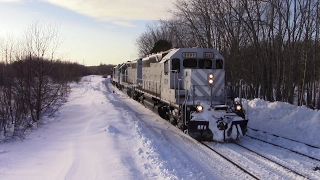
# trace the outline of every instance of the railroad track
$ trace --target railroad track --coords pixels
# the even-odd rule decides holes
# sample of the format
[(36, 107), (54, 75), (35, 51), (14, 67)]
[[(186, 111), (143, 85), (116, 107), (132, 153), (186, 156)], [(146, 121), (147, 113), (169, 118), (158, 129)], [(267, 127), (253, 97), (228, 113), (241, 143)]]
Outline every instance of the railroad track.
[[(295, 150), (292, 148), (283, 146), (278, 143), (272, 142), (252, 136), (247, 133), (246, 136), (252, 139), (266, 143), (277, 147), (285, 149), (292, 152), (309, 158), (313, 160), (318, 161), (319, 165), (314, 167), (313, 170), (316, 171), (320, 171), (320, 157), (317, 157), (309, 155), (297, 150)], [(296, 146), (303, 145), (307, 146), (309, 149), (309, 151), (315, 152), (317, 152), (313, 154), (320, 154), (320, 147), (303, 142), (298, 141), (293, 139), (281, 136), (263, 131), (256, 129), (248, 127), (248, 129), (252, 130), (256, 132), (261, 132), (269, 136), (272, 136), (276, 138), (283, 139), (289, 142), (292, 142), (296, 144)]]
[(300, 173), (298, 171), (285, 166), (269, 158), (268, 157), (261, 154), (246, 147), (236, 142), (232, 142), (235, 144), (255, 154), (258, 156), (259, 156), (279, 166), (283, 168), (284, 169), (288, 170), (288, 171), (293, 173), (294, 174), (303, 178), (307, 178), (307, 176)]
[(245, 173), (252, 177), (252, 178), (257, 179), (261, 179), (258, 177), (254, 174), (250, 172), (240, 165), (232, 161), (233, 160), (229, 158), (225, 155), (216, 150), (204, 142), (199, 141), (200, 143), (208, 148), (220, 156), (224, 159), (226, 160), (241, 170)]
[(218, 154), (232, 164), (255, 179), (313, 179), (317, 179), (320, 175), (318, 176), (313, 175), (309, 176), (305, 171), (301, 172), (297, 169), (284, 165), (285, 163), (277, 161), (257, 151), (251, 149), (247, 147), (236, 142), (232, 142), (221, 144), (212, 143), (208, 142), (199, 142), (213, 151)]
[(319, 161), (320, 164), (320, 159), (319, 159), (315, 157), (310, 156), (306, 154), (299, 152), (295, 150), (293, 150), (291, 149), (277, 144), (263, 140), (249, 135), (245, 135), (248, 137), (252, 139), (254, 139), (268, 144), (278, 147), (285, 149), (292, 152), (300, 155), (303, 156), (307, 157), (313, 160)]
[(294, 142), (298, 143), (303, 144), (312, 148), (319, 149), (320, 149), (320, 146), (313, 145), (306, 143), (302, 142), (289, 138), (281, 136), (275, 134), (269, 133), (265, 131), (260, 130), (248, 127), (247, 128), (249, 129), (257, 132), (261, 132), (265, 134), (266, 134), (276, 137), (281, 138)]

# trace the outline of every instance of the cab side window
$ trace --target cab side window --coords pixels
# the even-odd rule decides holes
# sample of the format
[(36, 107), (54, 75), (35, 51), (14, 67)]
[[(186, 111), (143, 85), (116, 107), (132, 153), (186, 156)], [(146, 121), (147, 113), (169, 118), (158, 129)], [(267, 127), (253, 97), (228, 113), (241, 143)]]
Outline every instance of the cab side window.
[(168, 60), (164, 62), (164, 74), (167, 75), (168, 75), (169, 69)]
[(172, 59), (172, 70), (177, 72), (178, 74), (180, 71), (180, 59), (174, 58), (176, 59)]

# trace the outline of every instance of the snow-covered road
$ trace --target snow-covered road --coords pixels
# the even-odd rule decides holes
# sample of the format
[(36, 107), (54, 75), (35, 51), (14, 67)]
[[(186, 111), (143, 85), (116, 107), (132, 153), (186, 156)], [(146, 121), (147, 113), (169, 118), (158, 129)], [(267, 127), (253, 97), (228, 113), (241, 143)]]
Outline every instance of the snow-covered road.
[[(251, 177), (196, 141), (162, 119), (149, 110), (111, 86), (108, 79), (104, 79), (99, 76), (87, 76), (78, 84), (74, 84), (68, 101), (55, 116), (45, 120), (46, 124), (30, 133), (23, 141), (16, 141), (0, 144), (0, 180), (25, 179), (68, 179), (72, 180), (103, 179), (232, 179), (250, 179)], [(274, 176), (276, 169), (263, 169), (256, 165), (249, 168), (257, 172), (265, 172), (261, 178), (289, 178), (285, 177)], [(229, 145), (217, 144), (217, 148), (227, 149), (233, 153), (239, 153), (238, 149), (233, 149)], [(278, 150), (275, 155), (285, 157), (287, 152)], [(242, 162), (243, 158), (241, 152), (236, 161)], [(320, 177), (320, 172), (314, 172), (313, 177)], [(266, 146), (265, 151), (274, 150)], [(307, 164), (305, 158), (303, 163)]]

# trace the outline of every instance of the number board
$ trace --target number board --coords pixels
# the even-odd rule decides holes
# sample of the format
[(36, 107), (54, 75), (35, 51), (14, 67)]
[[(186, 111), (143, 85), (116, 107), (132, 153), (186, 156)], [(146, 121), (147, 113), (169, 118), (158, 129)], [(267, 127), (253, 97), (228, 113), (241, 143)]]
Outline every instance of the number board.
[(197, 56), (198, 55), (194, 52), (185, 52), (182, 54), (183, 58), (196, 58)]
[(213, 53), (211, 52), (205, 52), (204, 54), (204, 58), (213, 58)]

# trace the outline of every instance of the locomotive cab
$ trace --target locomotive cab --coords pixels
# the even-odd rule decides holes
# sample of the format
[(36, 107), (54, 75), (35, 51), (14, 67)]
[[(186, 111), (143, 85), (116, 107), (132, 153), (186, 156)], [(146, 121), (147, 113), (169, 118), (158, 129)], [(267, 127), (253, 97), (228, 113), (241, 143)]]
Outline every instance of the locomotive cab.
[(225, 80), (224, 59), (221, 54), (214, 50), (204, 49), (201, 51), (195, 51), (195, 49), (184, 49), (185, 51), (180, 53), (178, 52), (173, 53), (169, 60), (164, 63), (165, 73), (164, 78), (168, 76), (168, 80), (164, 79), (164, 82), (169, 84), (162, 89), (161, 97), (173, 104), (180, 104), (178, 110), (182, 114), (179, 116), (174, 115), (169, 111), (169, 119), (175, 119), (178, 123), (179, 128), (186, 130), (187, 133), (194, 138), (200, 140), (204, 140), (225, 141), (239, 139), (245, 134), (248, 120), (245, 120), (245, 115), (241, 104), (231, 103), (231, 105), (227, 105), (228, 103), (227, 95), (225, 87)]

